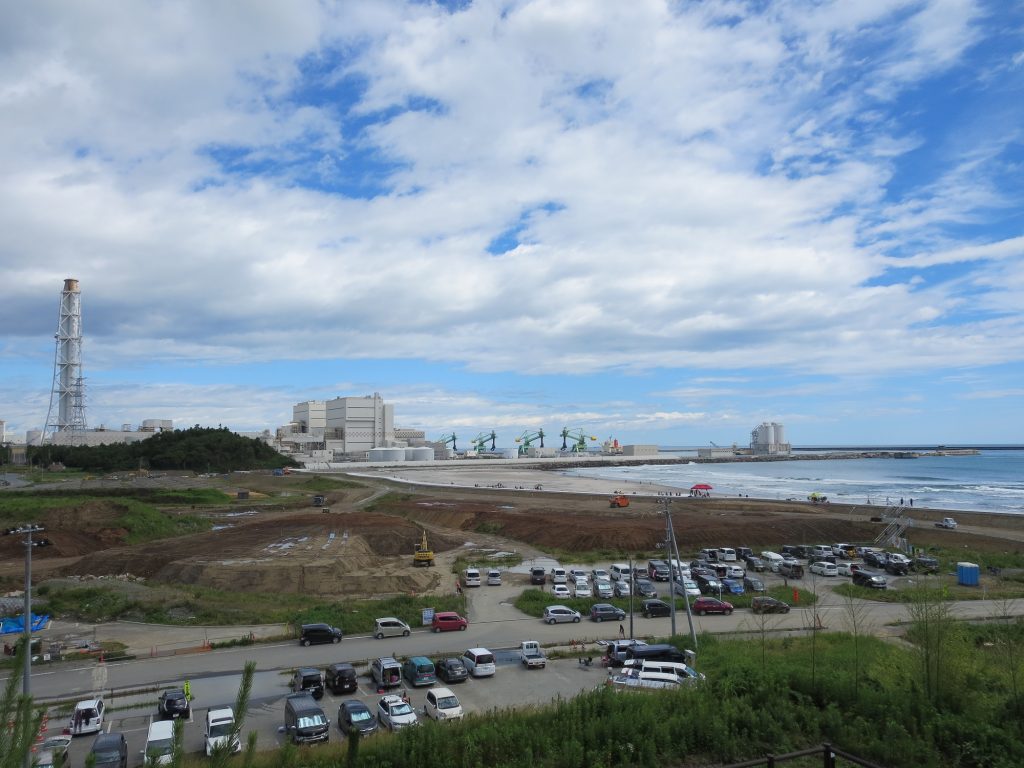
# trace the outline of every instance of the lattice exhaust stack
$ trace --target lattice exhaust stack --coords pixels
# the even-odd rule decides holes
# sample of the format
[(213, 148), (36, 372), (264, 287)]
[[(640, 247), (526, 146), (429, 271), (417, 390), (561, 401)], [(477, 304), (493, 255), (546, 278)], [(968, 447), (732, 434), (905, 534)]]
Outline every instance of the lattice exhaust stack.
[(68, 442), (75, 444), (77, 434), (86, 428), (84, 380), (82, 376), (81, 350), (82, 345), (81, 299), (78, 280), (66, 278), (61, 296), (56, 343), (53, 380), (49, 407), (43, 437), (59, 432), (70, 433)]

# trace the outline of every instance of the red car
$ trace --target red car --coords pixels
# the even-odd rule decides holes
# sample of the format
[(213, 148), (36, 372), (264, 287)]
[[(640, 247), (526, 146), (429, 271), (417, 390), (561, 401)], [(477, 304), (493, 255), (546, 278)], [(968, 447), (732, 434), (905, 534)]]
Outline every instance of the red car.
[(710, 613), (716, 613), (730, 615), (733, 611), (733, 604), (710, 597), (699, 597), (692, 603), (692, 610), (696, 615), (701, 616)]
[(432, 631), (435, 632), (461, 630), (465, 630), (468, 625), (467, 619), (454, 612), (448, 611), (446, 612), (439, 612), (434, 615), (432, 626)]

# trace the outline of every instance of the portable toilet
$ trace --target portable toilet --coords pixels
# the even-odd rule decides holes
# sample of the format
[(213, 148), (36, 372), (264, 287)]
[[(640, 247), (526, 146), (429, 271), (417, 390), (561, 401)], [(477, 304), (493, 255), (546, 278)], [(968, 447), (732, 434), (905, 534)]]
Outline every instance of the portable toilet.
[(957, 565), (957, 577), (959, 585), (970, 586), (979, 586), (980, 569), (978, 564), (966, 562), (959, 562)]

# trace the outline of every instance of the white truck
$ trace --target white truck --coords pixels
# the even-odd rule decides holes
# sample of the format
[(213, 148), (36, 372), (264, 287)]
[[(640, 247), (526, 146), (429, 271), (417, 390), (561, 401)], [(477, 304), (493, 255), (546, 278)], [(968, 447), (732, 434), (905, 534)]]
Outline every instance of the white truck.
[(957, 524), (956, 520), (950, 517), (946, 517), (940, 522), (936, 522), (934, 526), (938, 527), (953, 530), (957, 529)]
[(542, 669), (546, 667), (546, 657), (542, 650), (538, 641), (532, 640), (527, 641), (522, 641), (520, 645), (520, 659), (523, 665), (529, 669), (533, 669), (537, 668)]

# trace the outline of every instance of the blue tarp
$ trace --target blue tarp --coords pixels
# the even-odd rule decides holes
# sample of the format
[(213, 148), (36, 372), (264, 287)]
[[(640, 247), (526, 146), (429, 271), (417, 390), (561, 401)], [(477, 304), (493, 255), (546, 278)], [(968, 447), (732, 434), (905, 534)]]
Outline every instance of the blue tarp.
[[(0, 635), (15, 634), (24, 634), (24, 615), (11, 618), (5, 618), (0, 621)], [(45, 628), (51, 618), (47, 615), (39, 616), (35, 614), (31, 614), (31, 631), (38, 631)]]

